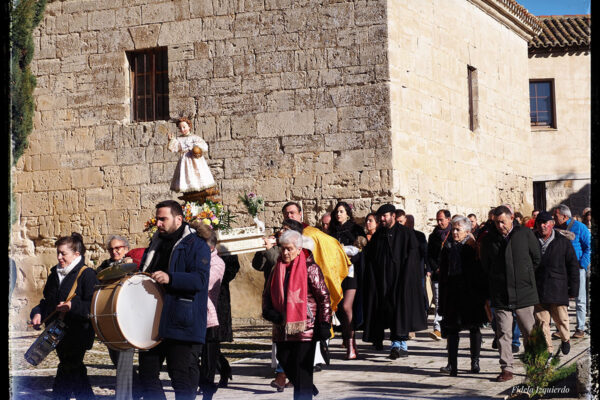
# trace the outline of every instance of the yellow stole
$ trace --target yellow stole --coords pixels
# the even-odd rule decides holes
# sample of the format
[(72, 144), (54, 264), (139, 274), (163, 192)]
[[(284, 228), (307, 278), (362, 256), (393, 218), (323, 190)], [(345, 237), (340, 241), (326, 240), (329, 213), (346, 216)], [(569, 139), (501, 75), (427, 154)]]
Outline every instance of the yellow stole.
[(314, 242), (313, 257), (321, 269), (328, 289), (330, 293), (330, 298), (332, 310), (336, 311), (339, 303), (343, 297), (341, 283), (348, 274), (348, 270), (351, 263), (342, 246), (339, 241), (314, 227), (306, 226), (303, 231), (303, 235), (311, 238)]

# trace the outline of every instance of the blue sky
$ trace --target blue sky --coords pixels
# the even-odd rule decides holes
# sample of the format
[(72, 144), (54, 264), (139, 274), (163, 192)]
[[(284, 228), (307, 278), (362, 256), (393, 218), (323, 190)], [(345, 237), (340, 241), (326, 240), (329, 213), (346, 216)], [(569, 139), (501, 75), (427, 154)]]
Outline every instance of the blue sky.
[(544, 15), (565, 15), (586, 14), (590, 14), (591, 0), (516, 0), (518, 3), (527, 8), (530, 13), (537, 16)]

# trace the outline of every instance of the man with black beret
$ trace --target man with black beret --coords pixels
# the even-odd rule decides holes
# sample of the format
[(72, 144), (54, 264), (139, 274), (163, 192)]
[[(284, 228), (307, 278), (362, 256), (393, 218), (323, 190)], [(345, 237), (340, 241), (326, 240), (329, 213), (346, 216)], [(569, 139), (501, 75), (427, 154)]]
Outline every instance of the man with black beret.
[(554, 321), (561, 339), (561, 350), (564, 355), (569, 354), (570, 346), (569, 318), (567, 308), (570, 300), (577, 296), (579, 291), (579, 263), (571, 241), (554, 229), (555, 222), (550, 212), (542, 211), (538, 215), (535, 221), (535, 234), (540, 244), (542, 256), (539, 266), (535, 272), (535, 279), (540, 303), (534, 306), (534, 316), (537, 323), (542, 326), (548, 347), (548, 352), (553, 353), (553, 345), (549, 326), (551, 317)]
[(427, 325), (426, 306), (423, 284), (424, 272), (420, 264), (419, 245), (413, 230), (396, 222), (395, 215), (395, 207), (391, 204), (383, 204), (377, 211), (377, 217), (380, 222), (380, 227), (364, 249), (366, 266), (364, 274), (363, 308), (364, 312), (364, 328), (363, 341), (373, 343), (378, 351), (383, 349), (384, 330), (389, 327), (392, 344), (390, 358), (407, 357), (408, 351), (406, 343), (409, 333), (426, 329)]

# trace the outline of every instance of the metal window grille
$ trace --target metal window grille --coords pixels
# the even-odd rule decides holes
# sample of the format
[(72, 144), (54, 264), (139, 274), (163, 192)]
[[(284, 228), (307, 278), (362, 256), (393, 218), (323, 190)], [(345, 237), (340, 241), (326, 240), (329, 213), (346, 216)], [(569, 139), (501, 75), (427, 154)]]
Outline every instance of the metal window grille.
[(129, 51), (128, 56), (130, 67), (131, 97), (131, 110), (132, 120), (141, 122), (144, 121), (167, 120), (169, 116), (168, 61), (168, 52), (166, 47), (162, 47), (130, 52)]

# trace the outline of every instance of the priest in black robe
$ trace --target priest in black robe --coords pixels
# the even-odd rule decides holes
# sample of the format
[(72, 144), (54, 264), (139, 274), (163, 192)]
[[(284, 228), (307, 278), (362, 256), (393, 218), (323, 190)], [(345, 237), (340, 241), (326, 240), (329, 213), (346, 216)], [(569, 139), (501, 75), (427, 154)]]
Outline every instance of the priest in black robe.
[(390, 359), (408, 356), (407, 340), (409, 332), (421, 331), (427, 329), (426, 298), (424, 291), (424, 272), (420, 265), (419, 244), (413, 231), (395, 221), (395, 206), (386, 203), (377, 210), (377, 217), (381, 225), (365, 248), (364, 292), (363, 305), (364, 331), (363, 341), (373, 343), (378, 351), (383, 349), (384, 330), (389, 327), (392, 344)]

